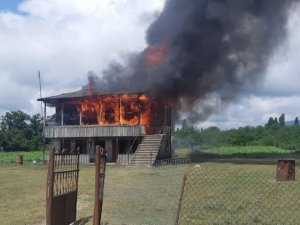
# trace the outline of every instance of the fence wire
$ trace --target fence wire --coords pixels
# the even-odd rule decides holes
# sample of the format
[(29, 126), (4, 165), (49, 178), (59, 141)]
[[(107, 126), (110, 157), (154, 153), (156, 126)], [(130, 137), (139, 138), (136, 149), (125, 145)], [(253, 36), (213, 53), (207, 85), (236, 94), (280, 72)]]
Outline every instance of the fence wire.
[(174, 225), (178, 206), (178, 201), (181, 189), (181, 183), (183, 175), (187, 170), (190, 160), (184, 159), (176, 159), (178, 160), (166, 161), (157, 161), (154, 167), (136, 167), (126, 166), (121, 168), (115, 166), (113, 167), (107, 166), (105, 183), (103, 208), (102, 215), (102, 225)]
[[(190, 168), (186, 174), (186, 178), (183, 190), (181, 206), (178, 216), (178, 224), (183, 225), (202, 225), (253, 225), (295, 225), (300, 224), (300, 186), (298, 176), (295, 181), (281, 183), (275, 181), (275, 167), (273, 171), (262, 169), (259, 166), (255, 169), (249, 170), (237, 169), (226, 169), (226, 165), (219, 168), (211, 168), (208, 166), (200, 166), (198, 165)], [(299, 175), (299, 168), (295, 175)]]

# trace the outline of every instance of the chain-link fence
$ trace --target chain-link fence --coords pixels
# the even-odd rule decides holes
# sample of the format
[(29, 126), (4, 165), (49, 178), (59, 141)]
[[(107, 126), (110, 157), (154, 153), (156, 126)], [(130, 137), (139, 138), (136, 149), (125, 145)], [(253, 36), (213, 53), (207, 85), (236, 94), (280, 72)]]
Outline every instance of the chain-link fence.
[(107, 166), (105, 182), (104, 199), (102, 215), (102, 224), (107, 225), (174, 225), (177, 211), (181, 188), (182, 178), (186, 171), (190, 162), (190, 159), (174, 159), (176, 160), (157, 161), (155, 166), (149, 167), (113, 166), (114, 167)]
[[(234, 166), (228, 167), (224, 164), (220, 167), (211, 167), (208, 165), (197, 165), (190, 168), (184, 178), (180, 208), (178, 213), (177, 224), (184, 225), (202, 224), (207, 225), (293, 225), (300, 224), (300, 184), (297, 176), (296, 181), (282, 182), (276, 182), (275, 177), (276, 167), (273, 171), (270, 167), (257, 166), (245, 169), (239, 166), (236, 170)], [(299, 168), (296, 174), (299, 174)]]

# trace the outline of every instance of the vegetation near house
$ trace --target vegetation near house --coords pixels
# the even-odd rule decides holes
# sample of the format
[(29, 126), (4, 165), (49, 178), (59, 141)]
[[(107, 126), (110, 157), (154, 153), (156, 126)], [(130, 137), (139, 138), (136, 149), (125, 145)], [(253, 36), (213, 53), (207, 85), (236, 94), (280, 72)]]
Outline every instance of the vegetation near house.
[(280, 119), (270, 117), (267, 123), (263, 126), (251, 127), (252, 126), (241, 127), (237, 129), (232, 129), (223, 131), (216, 127), (212, 127), (205, 129), (198, 129), (194, 127), (189, 127), (175, 130), (174, 134), (176, 141), (176, 146), (181, 148), (188, 147), (192, 145), (197, 145), (204, 149), (207, 148), (225, 146), (272, 146), (277, 147), (288, 150), (296, 150), (300, 149), (300, 130), (298, 118), (295, 119), (294, 125), (290, 126), (285, 126), (285, 115), (283, 114), (278, 118)]
[[(217, 127), (210, 127), (206, 129), (198, 129), (195, 127), (189, 127), (186, 121), (183, 122), (184, 125), (182, 129), (178, 129), (173, 132), (176, 142), (176, 147), (179, 148), (189, 147), (192, 145), (199, 145), (203, 149), (207, 148), (225, 146), (273, 146), (288, 150), (296, 150), (300, 149), (300, 129), (298, 117), (290, 124), (285, 121), (285, 114), (282, 114), (279, 119), (271, 117), (264, 126), (250, 127), (252, 126), (241, 127), (237, 129), (232, 129), (223, 131)], [(6, 112), (2, 117), (0, 125), (0, 151), (24, 151), (39, 150), (42, 145), (42, 119), (40, 114), (36, 114), (31, 116), (19, 110), (17, 111)]]
[(37, 150), (41, 148), (42, 144), (42, 120), (40, 114), (36, 114), (31, 116), (19, 110), (20, 111), (16, 111), (6, 112), (3, 116), (0, 125), (0, 147), (1, 151), (24, 151)]
[(299, 126), (299, 122), (298, 117), (296, 117), (294, 123), (295, 126)]

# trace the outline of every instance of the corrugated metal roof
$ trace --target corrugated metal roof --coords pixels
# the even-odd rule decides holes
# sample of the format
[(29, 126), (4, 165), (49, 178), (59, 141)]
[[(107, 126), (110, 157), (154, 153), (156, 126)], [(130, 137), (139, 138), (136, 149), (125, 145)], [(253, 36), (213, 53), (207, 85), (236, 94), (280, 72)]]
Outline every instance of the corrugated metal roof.
[[(88, 90), (86, 89), (83, 89), (73, 92), (65, 93), (53, 96), (36, 99), (39, 101), (42, 101), (46, 103), (54, 103), (60, 101), (58, 100), (66, 99), (79, 98), (91, 96)], [(118, 93), (107, 92), (93, 91), (93, 92), (92, 96), (96, 96), (107, 95), (116, 94), (129, 93), (127, 92), (116, 92)], [(133, 94), (141, 94), (139, 93), (130, 93)]]

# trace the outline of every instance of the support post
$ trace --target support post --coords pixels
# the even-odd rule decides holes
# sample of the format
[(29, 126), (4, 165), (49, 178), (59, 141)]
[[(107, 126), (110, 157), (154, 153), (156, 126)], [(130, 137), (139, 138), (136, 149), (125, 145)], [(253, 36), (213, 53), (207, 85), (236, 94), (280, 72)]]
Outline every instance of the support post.
[(50, 225), (52, 224), (51, 217), (51, 213), (53, 197), (53, 187), (54, 165), (55, 161), (54, 159), (55, 149), (53, 146), (51, 150), (50, 149), (49, 160), (48, 175), (47, 180), (46, 199), (46, 225)]
[(98, 119), (98, 125), (101, 125), (101, 103), (99, 99), (99, 109), (97, 117)]
[(93, 225), (100, 225), (101, 221), (102, 209), (103, 202), (104, 184), (105, 177), (106, 161), (106, 151), (102, 148), (100, 146), (96, 146), (96, 154), (95, 173), (95, 201), (94, 208)]
[(82, 123), (82, 110), (80, 109), (79, 115), (80, 119), (79, 124), (81, 127)]
[(277, 167), (276, 181), (278, 182), (295, 181), (295, 160), (278, 160)]
[(117, 124), (121, 125), (121, 95), (118, 95), (118, 114), (119, 112), (118, 117), (119, 123)]
[(44, 114), (43, 127), (43, 131), (44, 133), (44, 129), (46, 125), (46, 119), (47, 121), (46, 117), (47, 119), (46, 110), (46, 103), (44, 103)]
[(42, 134), (43, 140), (43, 162), (45, 162), (45, 134), (46, 120), (46, 115), (47, 117), (46, 112), (46, 101), (44, 104), (44, 111), (43, 126)]
[(99, 125), (102, 125), (102, 106), (103, 102), (101, 97), (100, 99), (100, 103), (99, 114)]
[(141, 109), (140, 104), (140, 93), (138, 96), (138, 125), (140, 125), (141, 121), (141, 110), (140, 107)]
[(65, 125), (64, 124), (64, 104), (62, 105), (61, 114), (61, 126)]
[(177, 212), (175, 225), (179, 225), (180, 215), (180, 213), (182, 205), (183, 198), (185, 186), (187, 178), (187, 173), (186, 173), (183, 178), (183, 181), (181, 191), (180, 198), (179, 200)]

